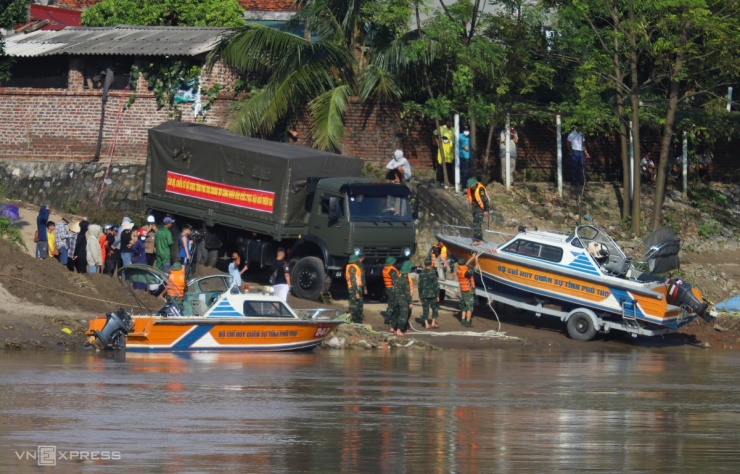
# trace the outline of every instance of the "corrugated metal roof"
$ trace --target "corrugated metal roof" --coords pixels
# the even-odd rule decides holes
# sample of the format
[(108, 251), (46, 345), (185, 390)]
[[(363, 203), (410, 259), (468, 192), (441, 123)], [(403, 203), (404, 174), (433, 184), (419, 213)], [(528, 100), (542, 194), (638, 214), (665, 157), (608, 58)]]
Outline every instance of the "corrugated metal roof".
[(69, 27), (59, 31), (38, 31), (28, 34), (20, 34), (6, 37), (5, 51), (7, 55), (17, 57), (31, 57), (57, 55), (115, 55), (138, 56), (195, 56), (210, 51), (219, 39), (228, 29), (220, 27), (199, 27), (123, 26), (112, 27)]

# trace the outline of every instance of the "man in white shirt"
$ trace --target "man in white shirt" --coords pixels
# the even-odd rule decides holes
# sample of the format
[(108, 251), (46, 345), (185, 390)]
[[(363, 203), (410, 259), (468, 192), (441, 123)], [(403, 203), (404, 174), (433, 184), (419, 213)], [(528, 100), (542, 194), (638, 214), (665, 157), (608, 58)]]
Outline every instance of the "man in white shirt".
[(387, 171), (386, 178), (395, 182), (403, 182), (411, 180), (411, 168), (407, 159), (405, 158), (402, 150), (398, 149), (394, 153), (394, 157), (386, 166)]
[(586, 159), (591, 157), (586, 150), (585, 139), (581, 131), (577, 127), (567, 135), (567, 140), (569, 145), (572, 168), (572, 182), (574, 186), (582, 186), (585, 181)]

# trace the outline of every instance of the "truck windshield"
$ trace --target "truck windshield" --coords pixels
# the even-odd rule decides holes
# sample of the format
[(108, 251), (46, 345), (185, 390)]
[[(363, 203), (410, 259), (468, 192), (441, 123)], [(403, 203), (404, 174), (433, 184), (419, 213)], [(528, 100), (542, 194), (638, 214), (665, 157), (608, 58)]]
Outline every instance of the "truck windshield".
[(349, 197), (349, 207), (350, 219), (353, 221), (366, 221), (370, 222), (393, 221), (404, 222), (412, 220), (408, 197), (388, 195), (381, 196), (358, 194)]

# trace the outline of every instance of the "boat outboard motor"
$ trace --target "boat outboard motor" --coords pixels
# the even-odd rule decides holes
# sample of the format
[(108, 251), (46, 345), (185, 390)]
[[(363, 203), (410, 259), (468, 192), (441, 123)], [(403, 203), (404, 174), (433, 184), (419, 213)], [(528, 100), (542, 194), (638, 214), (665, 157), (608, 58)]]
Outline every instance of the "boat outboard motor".
[(96, 339), (103, 348), (109, 347), (114, 350), (125, 348), (126, 342), (126, 335), (133, 329), (134, 325), (131, 316), (122, 307), (115, 312), (108, 313), (106, 323), (101, 331), (93, 331), (94, 339), (88, 343), (93, 343)]
[(706, 313), (709, 306), (708, 302), (700, 302), (693, 293), (691, 285), (680, 279), (668, 279), (668, 287), (667, 302), (672, 305), (679, 306), (683, 305), (694, 311), (694, 313), (708, 321), (712, 318)]
[(177, 317), (182, 316), (182, 312), (180, 310), (179, 306), (174, 302), (167, 302), (163, 307), (158, 310), (157, 314), (161, 316), (170, 317)]

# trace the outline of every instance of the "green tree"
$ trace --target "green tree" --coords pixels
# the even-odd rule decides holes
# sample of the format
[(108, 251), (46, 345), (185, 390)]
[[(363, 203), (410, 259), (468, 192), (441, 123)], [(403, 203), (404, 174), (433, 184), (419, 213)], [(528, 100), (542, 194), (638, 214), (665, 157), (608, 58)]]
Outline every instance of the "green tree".
[[(343, 115), (352, 96), (367, 101), (373, 100), (384, 101), (401, 96), (398, 87), (390, 74), (368, 60), (370, 51), (392, 38), (396, 30), (404, 30), (402, 17), (408, 18), (409, 9), (404, 9), (407, 0), (360, 1), (332, 0), (298, 0), (299, 11), (292, 22), (305, 24), (316, 39), (300, 37), (288, 32), (250, 24), (235, 29), (210, 56), (211, 63), (218, 58), (250, 75), (259, 85), (250, 96), (234, 105), (234, 119), (231, 128), (240, 133), (251, 136), (270, 136), (282, 125), (305, 110), (311, 119), (311, 136), (314, 147), (330, 150), (339, 150), (344, 134)], [(377, 9), (382, 6), (393, 5), (394, 9)], [(376, 11), (384, 11), (385, 15), (374, 16)]]
[(89, 26), (115, 26), (121, 24), (151, 26), (155, 25), (170, 26), (218, 26), (235, 27), (245, 24), (242, 18), (243, 10), (236, 0), (161, 0), (157, 1), (141, 0), (104, 0), (83, 11), (82, 18), (82, 24)]
[[(11, 28), (16, 25), (28, 21), (29, 0), (0, 0), (0, 28)], [(9, 57), (5, 54), (4, 43), (4, 37), (0, 34), (0, 82), (10, 79), (10, 69), (13, 59)]]

